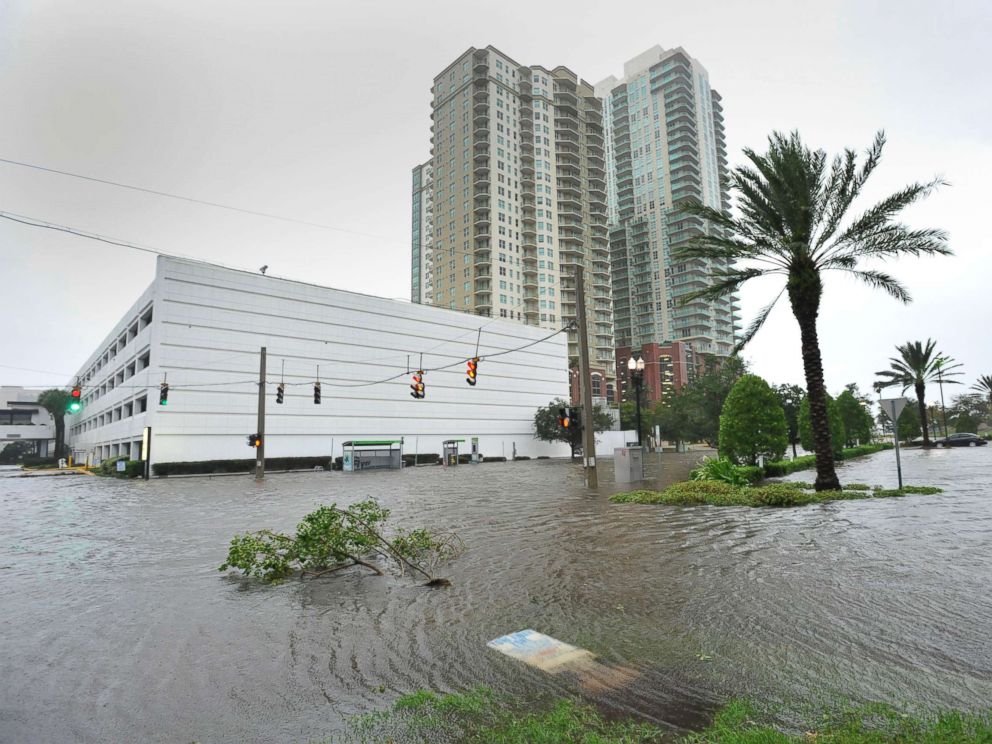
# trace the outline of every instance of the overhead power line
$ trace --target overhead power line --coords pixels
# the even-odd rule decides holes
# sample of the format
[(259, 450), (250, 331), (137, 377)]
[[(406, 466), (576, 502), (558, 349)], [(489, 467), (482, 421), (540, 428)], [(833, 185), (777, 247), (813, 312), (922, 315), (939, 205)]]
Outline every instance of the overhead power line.
[(8, 212), (0, 211), (0, 217), (26, 225), (67, 233), (73, 235), (114, 245), (132, 249), (151, 254), (193, 261), (200, 263), (207, 263), (202, 260), (166, 252), (129, 242), (115, 239), (70, 227), (48, 222), (40, 219)]
[(284, 216), (172, 193), (100, 178), (5, 158), (0, 158), (0, 163), (22, 167), (116, 187), (192, 203), (223, 209), (240, 213), (333, 231), (391, 241), (396, 239), (370, 233)]

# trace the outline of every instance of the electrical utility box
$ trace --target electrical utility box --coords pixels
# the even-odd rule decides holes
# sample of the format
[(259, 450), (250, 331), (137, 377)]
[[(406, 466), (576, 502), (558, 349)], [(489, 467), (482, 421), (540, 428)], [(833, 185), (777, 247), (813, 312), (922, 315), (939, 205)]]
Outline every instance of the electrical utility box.
[(620, 483), (634, 482), (643, 480), (643, 449), (638, 446), (633, 447), (623, 447), (614, 449), (615, 482)]

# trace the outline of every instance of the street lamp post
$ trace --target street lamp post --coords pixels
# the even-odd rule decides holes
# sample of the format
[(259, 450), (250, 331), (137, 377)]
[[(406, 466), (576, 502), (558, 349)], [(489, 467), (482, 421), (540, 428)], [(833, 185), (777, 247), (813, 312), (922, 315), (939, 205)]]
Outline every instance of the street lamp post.
[(635, 391), (636, 418), (637, 430), (637, 446), (641, 447), (641, 391), (645, 365), (642, 357), (635, 360), (632, 356), (628, 361), (628, 368)]

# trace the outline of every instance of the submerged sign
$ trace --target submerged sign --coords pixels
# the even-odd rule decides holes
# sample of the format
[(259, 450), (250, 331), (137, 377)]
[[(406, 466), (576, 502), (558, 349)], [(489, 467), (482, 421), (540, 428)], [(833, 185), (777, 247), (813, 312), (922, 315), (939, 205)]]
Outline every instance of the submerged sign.
[(593, 660), (595, 656), (591, 652), (558, 640), (531, 629), (527, 629), (500, 637), (488, 642), (487, 646), (506, 655), (549, 673), (555, 673), (569, 667), (581, 666)]
[(527, 629), (500, 637), (488, 642), (487, 646), (505, 655), (551, 674), (572, 674), (586, 692), (596, 694), (627, 686), (642, 675), (635, 669), (604, 664), (592, 652), (555, 639), (532, 629)]

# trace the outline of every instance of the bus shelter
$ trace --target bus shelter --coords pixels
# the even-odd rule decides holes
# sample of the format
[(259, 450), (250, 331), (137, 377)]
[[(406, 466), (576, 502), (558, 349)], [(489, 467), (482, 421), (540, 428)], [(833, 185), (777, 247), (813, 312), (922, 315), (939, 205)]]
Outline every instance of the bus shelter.
[(398, 469), (402, 467), (402, 440), (355, 440), (343, 442), (342, 470), (348, 472), (375, 469)]
[(459, 443), (463, 443), (465, 439), (453, 439), (442, 441), (443, 451), (442, 463), (445, 467), (454, 466), (458, 465)]

